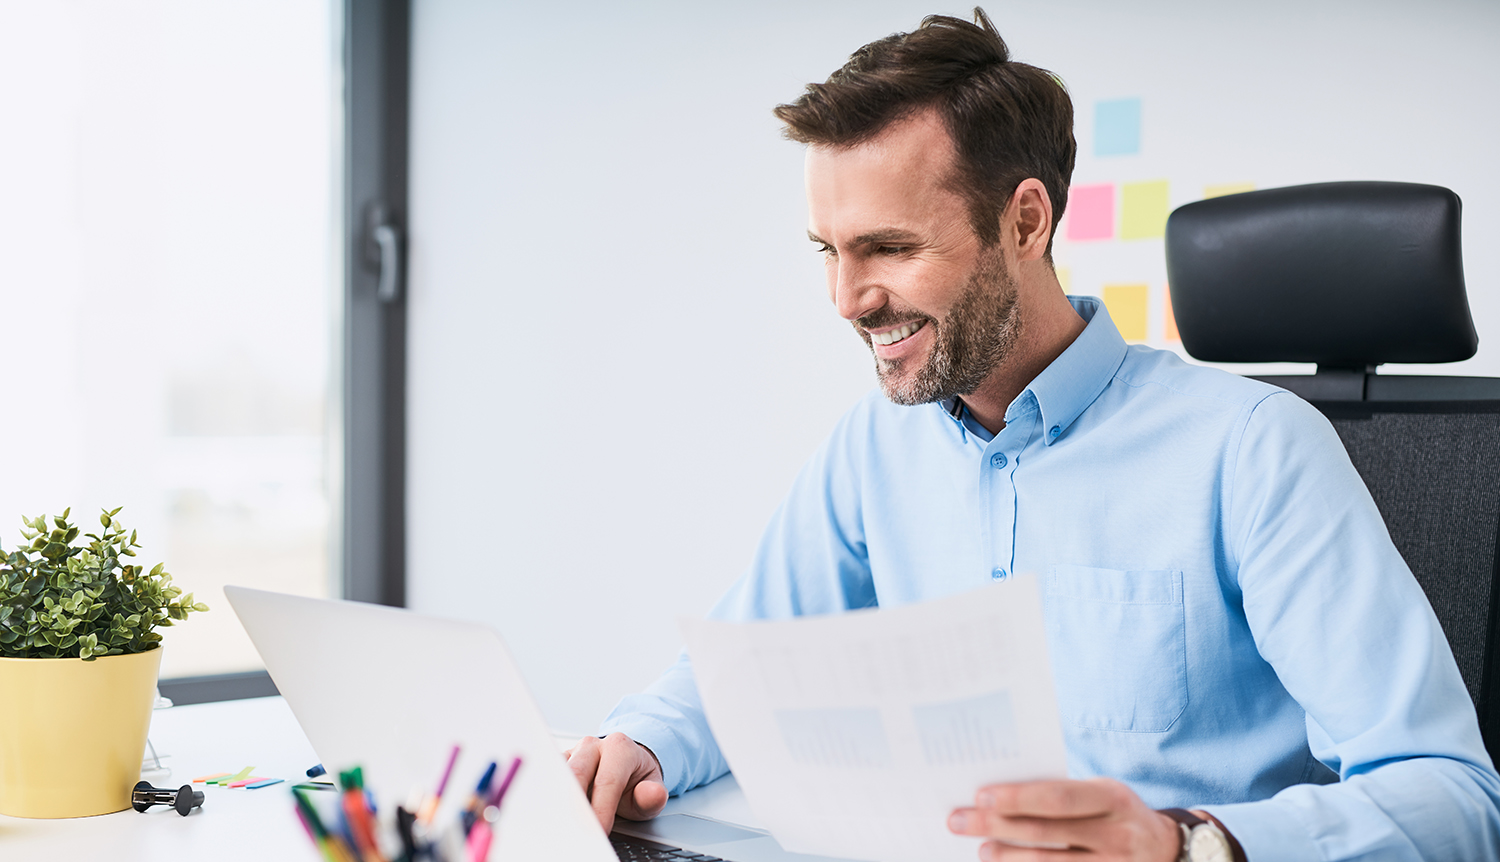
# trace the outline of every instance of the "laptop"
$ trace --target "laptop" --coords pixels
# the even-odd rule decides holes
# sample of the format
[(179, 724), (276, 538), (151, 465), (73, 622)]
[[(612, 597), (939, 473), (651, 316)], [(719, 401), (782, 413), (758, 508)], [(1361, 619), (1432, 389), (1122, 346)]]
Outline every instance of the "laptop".
[(462, 746), (439, 817), (454, 818), (491, 760), (505, 764), (518, 755), (523, 761), (501, 809), (491, 858), (494, 862), (660, 860), (707, 862), (838, 862), (825, 857), (788, 853), (762, 830), (688, 813), (669, 813), (645, 824), (619, 820), (614, 834), (605, 836), (501, 637), (485, 624), (440, 619), (386, 606), (294, 596), (229, 585), (224, 592), (319, 758), (331, 773), (358, 765), (383, 808), (391, 808), (415, 792), (431, 791), (454, 744)]

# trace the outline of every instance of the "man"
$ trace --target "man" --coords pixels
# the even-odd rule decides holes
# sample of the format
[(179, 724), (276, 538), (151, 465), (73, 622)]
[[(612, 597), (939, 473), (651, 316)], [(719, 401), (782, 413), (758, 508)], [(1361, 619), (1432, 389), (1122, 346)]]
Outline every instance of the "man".
[[(1063, 296), (1049, 253), (1074, 161), (1071, 103), (1061, 85), (1045, 71), (1017, 63), (979, 10), (975, 25), (943, 16), (863, 48), (827, 81), (777, 111), (792, 139), (805, 143), (810, 237), (825, 256), (830, 300), (872, 349), (882, 391), (855, 405), (803, 471), (771, 523), (749, 570), (712, 613), (723, 619), (777, 618), (919, 601), (961, 592), (1021, 570), (1039, 575), (1071, 774), (1081, 778), (976, 788), (975, 805), (952, 813), (951, 830), (996, 839), (982, 845), (983, 859), (1055, 858), (1084, 851), (1109, 859), (1500, 859), (1500, 782), (1481, 742), (1473, 709), (1439, 626), (1330, 426), (1314, 409), (1284, 391), (1124, 342), (1097, 300)], [(605, 723), (605, 738), (585, 740), (569, 757), (602, 822), (654, 817), (669, 796), (719, 777), (727, 768), (707, 728), (686, 657), (644, 694), (626, 698)]]

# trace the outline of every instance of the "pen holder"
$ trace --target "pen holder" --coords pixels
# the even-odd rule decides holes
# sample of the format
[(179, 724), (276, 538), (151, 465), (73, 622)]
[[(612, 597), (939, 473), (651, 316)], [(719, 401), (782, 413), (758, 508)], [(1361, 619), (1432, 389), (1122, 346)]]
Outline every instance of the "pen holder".
[(80, 659), (0, 658), (0, 702), (5, 708), (0, 723), (0, 814), (34, 818), (83, 817), (130, 809), (132, 788), (139, 778), (161, 656), (160, 647), (142, 653), (100, 657), (88, 663)]

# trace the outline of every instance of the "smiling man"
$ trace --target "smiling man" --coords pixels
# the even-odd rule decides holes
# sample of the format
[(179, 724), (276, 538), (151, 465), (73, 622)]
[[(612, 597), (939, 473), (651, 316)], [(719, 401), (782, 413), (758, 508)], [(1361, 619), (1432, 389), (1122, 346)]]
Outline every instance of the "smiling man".
[[(1021, 570), (1041, 577), (1047, 630), (1072, 779), (975, 788), (975, 805), (952, 813), (949, 829), (986, 837), (983, 859), (1294, 860), (1500, 859), (1500, 782), (1481, 742), (1473, 708), (1437, 622), (1332, 429), (1318, 412), (1285, 391), (1124, 342), (1098, 300), (1063, 295), (1049, 255), (1073, 167), (1072, 107), (1066, 92), (1048, 72), (1014, 61), (988, 20), (976, 11), (976, 24), (943, 17), (864, 47), (827, 81), (777, 111), (792, 139), (805, 144), (810, 237), (824, 256), (830, 301), (873, 351), (880, 389), (854, 406), (802, 472), (769, 526), (749, 570), (712, 612), (721, 619), (768, 619), (910, 603), (955, 594)], [(668, 797), (721, 776), (727, 769), (705, 720), (686, 657), (645, 693), (625, 699), (606, 722), (604, 738), (585, 740), (569, 757), (602, 822), (655, 816)]]

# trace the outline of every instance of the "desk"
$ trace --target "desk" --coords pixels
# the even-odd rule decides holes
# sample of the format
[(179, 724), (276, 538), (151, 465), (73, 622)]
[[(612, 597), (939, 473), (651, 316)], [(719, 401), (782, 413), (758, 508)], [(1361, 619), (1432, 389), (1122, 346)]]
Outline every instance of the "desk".
[[(150, 737), (172, 775), (154, 780), (156, 786), (176, 787), (202, 775), (254, 766), (256, 776), (287, 778), (287, 783), (251, 791), (197, 785), (206, 792), (203, 809), (183, 818), (168, 807), (156, 807), (143, 814), (130, 810), (96, 817), (61, 820), (34, 820), (0, 816), (0, 860), (117, 860), (121, 862), (172, 862), (189, 859), (268, 862), (322, 862), (294, 816), (288, 791), (318, 759), (282, 697), (273, 697), (168, 708), (154, 712)], [(669, 802), (667, 813), (693, 813), (744, 824), (754, 822), (733, 777), (727, 777)]]

